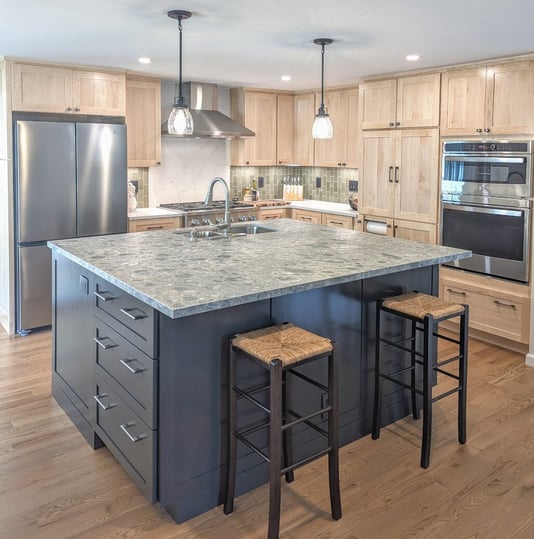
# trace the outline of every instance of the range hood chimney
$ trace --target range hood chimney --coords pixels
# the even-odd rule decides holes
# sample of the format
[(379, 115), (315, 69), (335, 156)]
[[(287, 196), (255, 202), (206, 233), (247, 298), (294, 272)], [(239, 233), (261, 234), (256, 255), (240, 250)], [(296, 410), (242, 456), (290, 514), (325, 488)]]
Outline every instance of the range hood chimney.
[[(193, 135), (169, 135), (166, 119), (162, 126), (162, 135), (183, 138), (237, 138), (251, 136), (255, 136), (255, 133), (217, 110), (217, 85), (197, 82), (183, 83), (183, 93), (193, 118)], [(163, 104), (162, 117), (167, 119), (174, 100), (168, 98), (165, 85), (162, 85), (163, 93)]]

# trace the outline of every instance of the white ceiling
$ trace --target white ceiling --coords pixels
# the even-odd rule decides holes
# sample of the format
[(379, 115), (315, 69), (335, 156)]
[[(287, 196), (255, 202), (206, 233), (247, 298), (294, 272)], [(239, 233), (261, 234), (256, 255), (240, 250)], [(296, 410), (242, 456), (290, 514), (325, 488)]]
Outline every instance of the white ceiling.
[[(326, 50), (326, 86), (355, 83), (366, 76), (534, 52), (534, 2), (530, 0), (259, 0), (45, 0), (0, 0), (0, 55), (40, 60), (114, 67), (144, 72), (170, 79), (177, 79), (178, 39), (177, 23), (165, 14), (174, 8), (193, 11), (193, 17), (183, 22), (184, 57), (183, 80), (215, 82), (228, 86), (251, 86), (294, 90), (318, 87), (320, 83), (320, 47), (312, 43), (313, 38), (326, 37), (336, 40)], [(404, 59), (409, 52), (421, 54), (420, 62), (410, 63)], [(149, 56), (153, 63), (144, 67), (136, 61), (139, 56)], [(280, 75), (292, 75), (291, 83), (280, 82)]]

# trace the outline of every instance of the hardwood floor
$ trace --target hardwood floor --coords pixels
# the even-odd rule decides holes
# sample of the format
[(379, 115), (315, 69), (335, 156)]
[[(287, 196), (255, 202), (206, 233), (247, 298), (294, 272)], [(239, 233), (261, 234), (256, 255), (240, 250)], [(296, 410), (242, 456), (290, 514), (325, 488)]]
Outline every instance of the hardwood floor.
[[(420, 423), (408, 418), (382, 430), (380, 441), (373, 441), (369, 436), (341, 449), (342, 520), (334, 523), (329, 516), (326, 461), (320, 460), (297, 471), (295, 482), (283, 488), (282, 501), (281, 538), (321, 539), (474, 538), (534, 538), (534, 369), (524, 365), (524, 356), (470, 340), (468, 443), (461, 447), (456, 440), (456, 399), (450, 396), (435, 405), (431, 467), (423, 471), (419, 466)], [(149, 505), (105, 447), (93, 452), (50, 395), (51, 335), (47, 332), (10, 338), (0, 332), (0, 535), (3, 539), (54, 538), (261, 539), (267, 535), (268, 492), (265, 486), (237, 499), (234, 514), (225, 517), (220, 507), (178, 526), (160, 507)]]

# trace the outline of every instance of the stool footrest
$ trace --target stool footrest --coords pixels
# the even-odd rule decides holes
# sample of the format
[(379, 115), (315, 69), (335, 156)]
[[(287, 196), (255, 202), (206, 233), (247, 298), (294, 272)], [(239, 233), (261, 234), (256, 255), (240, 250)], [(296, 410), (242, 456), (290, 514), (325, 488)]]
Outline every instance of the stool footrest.
[(446, 365), (455, 361), (457, 361), (462, 358), (462, 355), (460, 354), (453, 357), (440, 361), (436, 363), (436, 366), (439, 367)]
[(263, 429), (269, 426), (269, 420), (268, 420), (252, 425), (244, 429), (242, 429), (238, 431), (237, 432), (242, 436), (248, 435)]
[(268, 408), (256, 399), (250, 395), (246, 392), (242, 390), (238, 387), (233, 385), (233, 389), (237, 395), (241, 397), (246, 399), (264, 411), (270, 414), (270, 409)]
[(315, 460), (328, 453), (332, 450), (331, 446), (326, 447), (328, 448), (319, 451), (291, 465), (286, 467), (281, 470), (281, 476), (288, 472), (292, 471), (299, 467)]
[(393, 346), (397, 348), (410, 353), (414, 353), (415, 356), (419, 357), (423, 357), (423, 354), (417, 351), (418, 350), (413, 350), (410, 348), (401, 345), (398, 343), (404, 342), (407, 340), (405, 339), (398, 341), (391, 341), (388, 339), (380, 338), (379, 341), (388, 344), (389, 346)]
[(262, 452), (258, 447), (251, 443), (248, 439), (238, 432), (233, 431), (233, 435), (237, 438), (248, 447), (267, 462), (269, 463), (271, 462), (269, 457)]
[(328, 388), (322, 384), (301, 373), (296, 371), (293, 369), (289, 369), (286, 371), (297, 377), (322, 390), (324, 392), (328, 392)]
[(434, 367), (434, 370), (442, 374), (459, 381), (459, 376), (444, 370), (438, 367)]
[(286, 424), (282, 426), (282, 430), (292, 427), (302, 422), (319, 433), (326, 437), (328, 436), (328, 433), (317, 425), (308, 420), (309, 419), (322, 413), (332, 410), (332, 406), (327, 406), (329, 407), (324, 408), (305, 417), (290, 409), (286, 410), (293, 416), (298, 418), (297, 420)]
[(447, 341), (458, 345), (460, 344), (460, 341), (456, 339), (450, 337), (436, 332), (435, 331), (432, 335), (436, 337)]
[(416, 393), (420, 395), (423, 395), (423, 391), (420, 390), (416, 388), (412, 388), (412, 386), (408, 384), (402, 382), (396, 379), (389, 375), (380, 373), (380, 376), (407, 389)]
[(435, 402), (453, 394), (458, 392), (463, 388), (459, 387), (456, 387), (439, 395), (432, 398), (432, 402)]

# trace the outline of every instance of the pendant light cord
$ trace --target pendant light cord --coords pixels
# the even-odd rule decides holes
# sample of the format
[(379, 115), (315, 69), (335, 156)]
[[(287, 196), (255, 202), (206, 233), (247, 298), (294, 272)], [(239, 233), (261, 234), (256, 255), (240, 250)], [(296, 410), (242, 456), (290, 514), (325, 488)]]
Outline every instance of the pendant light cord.
[(184, 102), (184, 98), (182, 92), (182, 17), (178, 17), (179, 40), (179, 91), (178, 104), (183, 106)]
[(324, 113), (325, 112), (324, 105), (324, 63), (325, 49), (325, 45), (323, 41), (321, 48), (322, 61), (321, 78), (321, 100), (320, 113)]

